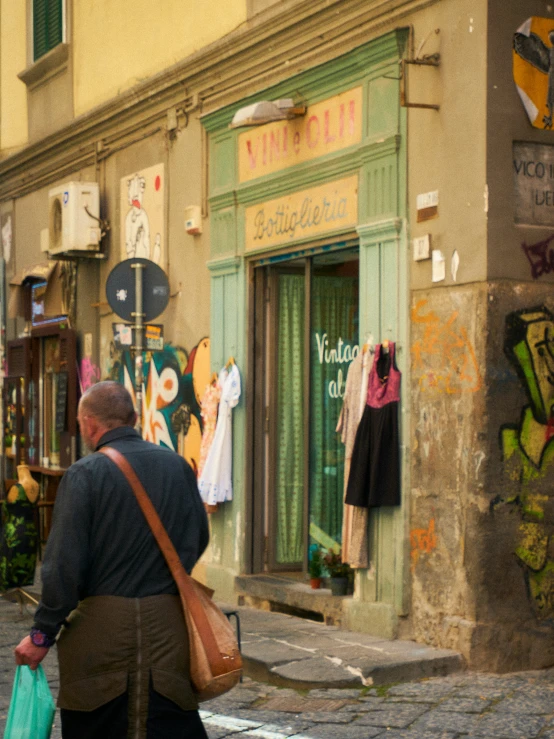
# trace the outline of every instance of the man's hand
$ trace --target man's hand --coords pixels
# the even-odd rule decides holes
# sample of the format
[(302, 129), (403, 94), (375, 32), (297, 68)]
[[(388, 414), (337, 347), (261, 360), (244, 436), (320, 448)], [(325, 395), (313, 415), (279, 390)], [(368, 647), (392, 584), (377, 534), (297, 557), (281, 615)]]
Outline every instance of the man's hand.
[(30, 636), (26, 636), (14, 650), (16, 665), (28, 665), (31, 670), (36, 670), (38, 666), (47, 654), (49, 649), (45, 647), (37, 647), (32, 642)]

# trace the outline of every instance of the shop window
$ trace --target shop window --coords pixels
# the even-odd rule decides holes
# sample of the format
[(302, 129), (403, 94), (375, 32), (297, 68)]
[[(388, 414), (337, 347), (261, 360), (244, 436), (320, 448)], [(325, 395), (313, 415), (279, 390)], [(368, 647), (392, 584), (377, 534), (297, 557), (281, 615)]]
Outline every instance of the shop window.
[(27, 464), (31, 472), (40, 483), (39, 518), (41, 543), (46, 542), (51, 527), (52, 511), (60, 479), (64, 472), (77, 458), (77, 403), (78, 399), (77, 376), (76, 332), (66, 327), (66, 322), (54, 326), (46, 324), (32, 329), (31, 336), (7, 342), (8, 373), (4, 381), (4, 474), (6, 479), (17, 479), (17, 464)]
[(33, 61), (37, 60), (58, 45), (63, 42), (63, 0), (33, 0)]

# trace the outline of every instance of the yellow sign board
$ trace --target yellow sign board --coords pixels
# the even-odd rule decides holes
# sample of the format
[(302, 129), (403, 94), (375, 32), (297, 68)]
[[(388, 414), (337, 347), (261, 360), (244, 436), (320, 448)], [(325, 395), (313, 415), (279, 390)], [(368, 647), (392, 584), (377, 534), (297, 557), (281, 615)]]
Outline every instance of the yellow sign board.
[(340, 150), (360, 142), (362, 137), (362, 88), (358, 87), (308, 107), (306, 115), (302, 118), (281, 121), (250, 129), (238, 136), (239, 157), (239, 182), (246, 182)]
[(305, 190), (299, 191), (247, 208), (245, 214), (245, 251), (260, 250), (332, 232), (343, 231), (357, 225), (358, 217), (358, 175), (353, 175), (346, 178)]

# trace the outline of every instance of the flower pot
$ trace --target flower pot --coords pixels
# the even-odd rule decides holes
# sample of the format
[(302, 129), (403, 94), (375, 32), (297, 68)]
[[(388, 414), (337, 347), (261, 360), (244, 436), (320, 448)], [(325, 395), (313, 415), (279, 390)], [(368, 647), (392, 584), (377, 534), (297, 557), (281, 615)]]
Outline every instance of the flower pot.
[(348, 583), (348, 577), (331, 577), (329, 581), (332, 595), (337, 595), (341, 596), (346, 595), (347, 591)]
[(310, 585), (312, 589), (319, 589), (321, 586), (321, 578), (319, 577), (314, 577), (310, 578)]

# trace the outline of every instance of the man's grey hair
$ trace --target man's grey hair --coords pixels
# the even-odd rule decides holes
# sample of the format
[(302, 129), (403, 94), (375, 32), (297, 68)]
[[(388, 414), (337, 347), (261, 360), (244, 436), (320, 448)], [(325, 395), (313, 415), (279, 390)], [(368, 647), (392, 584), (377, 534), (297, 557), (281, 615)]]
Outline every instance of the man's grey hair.
[(104, 381), (93, 385), (85, 391), (78, 405), (83, 415), (92, 416), (104, 426), (110, 429), (122, 426), (134, 426), (135, 418), (135, 411), (131, 395), (123, 385), (114, 381)]

